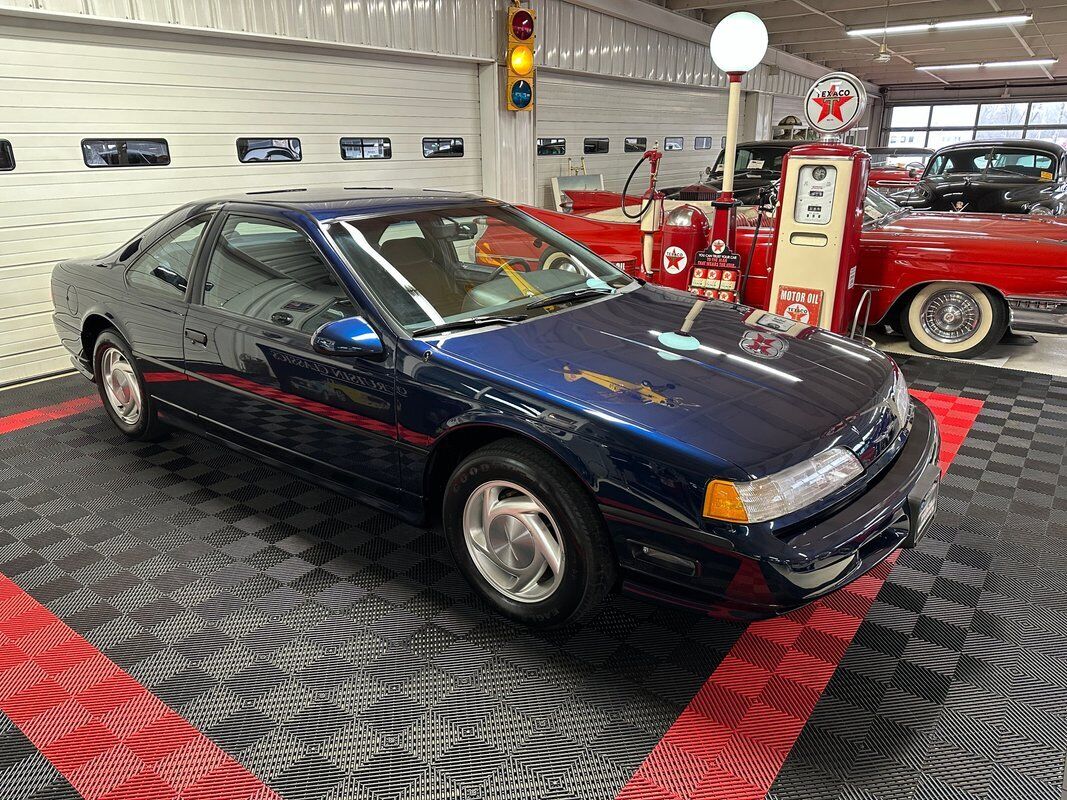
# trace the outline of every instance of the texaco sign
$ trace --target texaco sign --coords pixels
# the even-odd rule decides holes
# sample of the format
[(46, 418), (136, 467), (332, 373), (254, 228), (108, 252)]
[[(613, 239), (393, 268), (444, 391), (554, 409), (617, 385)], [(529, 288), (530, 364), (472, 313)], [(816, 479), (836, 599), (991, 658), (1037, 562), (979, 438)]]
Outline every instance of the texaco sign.
[(856, 76), (843, 72), (835, 72), (826, 75), (816, 81), (808, 92), (804, 108), (806, 119), (812, 128), (822, 133), (830, 135), (840, 134), (852, 128), (859, 120), (866, 107), (867, 95), (862, 83)]

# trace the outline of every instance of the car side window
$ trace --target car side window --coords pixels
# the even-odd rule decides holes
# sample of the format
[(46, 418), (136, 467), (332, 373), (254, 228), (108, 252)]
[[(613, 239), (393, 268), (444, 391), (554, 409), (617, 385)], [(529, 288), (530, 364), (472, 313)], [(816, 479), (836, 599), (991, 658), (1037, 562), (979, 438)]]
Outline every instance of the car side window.
[(132, 286), (156, 291), (182, 298), (185, 294), (197, 244), (206, 227), (209, 217), (201, 217), (186, 222), (167, 233), (143, 252), (133, 263), (127, 273), (127, 282)]
[(310, 333), (326, 322), (353, 316), (357, 313), (353, 304), (309, 239), (302, 232), (281, 223), (258, 218), (230, 215), (223, 226), (211, 255), (203, 296), (204, 305), (232, 312), (255, 320)]

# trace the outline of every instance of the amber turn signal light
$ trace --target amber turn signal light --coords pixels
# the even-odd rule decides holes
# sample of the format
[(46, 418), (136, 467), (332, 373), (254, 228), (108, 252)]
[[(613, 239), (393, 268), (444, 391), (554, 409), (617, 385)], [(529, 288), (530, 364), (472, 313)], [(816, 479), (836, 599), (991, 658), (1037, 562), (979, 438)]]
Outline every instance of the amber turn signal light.
[(737, 489), (732, 482), (720, 480), (713, 480), (707, 486), (703, 512), (705, 517), (732, 522), (748, 522), (748, 515)]

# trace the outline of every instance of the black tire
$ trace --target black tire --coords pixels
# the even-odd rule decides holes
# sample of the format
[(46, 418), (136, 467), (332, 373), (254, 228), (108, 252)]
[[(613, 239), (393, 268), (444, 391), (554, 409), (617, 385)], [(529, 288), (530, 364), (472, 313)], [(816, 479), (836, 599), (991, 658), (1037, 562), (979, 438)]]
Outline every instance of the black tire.
[[(155, 404), (149, 395), (145, 381), (129, 346), (115, 330), (103, 330), (93, 344), (93, 374), (104, 407), (115, 426), (128, 437), (135, 440), (152, 441), (159, 439), (165, 432), (159, 420)], [(118, 351), (130, 366), (133, 379), (139, 392), (140, 413), (135, 421), (129, 422), (123, 418), (110, 397), (105, 386), (106, 377), (102, 366), (109, 351)]]
[[(616, 562), (602, 516), (582, 485), (572, 474), (549, 454), (519, 439), (505, 439), (483, 447), (464, 459), (453, 472), (444, 490), (442, 516), (444, 531), (454, 558), (470, 584), (501, 614), (530, 626), (555, 627), (577, 622), (587, 617), (611, 591), (616, 579)], [(562, 543), (564, 558), (558, 584), (548, 596), (536, 601), (520, 601), (507, 596), (489, 581), (476, 563), (464, 532), (464, 514), (468, 499), (481, 487), (493, 480), (519, 485), (545, 507), (555, 522), (555, 532)]]
[[(1009, 312), (1004, 299), (991, 290), (969, 283), (937, 282), (920, 287), (900, 311), (899, 325), (911, 347), (918, 352), (945, 357), (967, 359), (979, 356), (1001, 340), (1009, 324)], [(940, 341), (933, 334), (933, 328), (923, 322), (924, 312), (933, 308), (940, 299), (955, 297), (976, 313), (975, 330), (965, 337), (955, 341)]]

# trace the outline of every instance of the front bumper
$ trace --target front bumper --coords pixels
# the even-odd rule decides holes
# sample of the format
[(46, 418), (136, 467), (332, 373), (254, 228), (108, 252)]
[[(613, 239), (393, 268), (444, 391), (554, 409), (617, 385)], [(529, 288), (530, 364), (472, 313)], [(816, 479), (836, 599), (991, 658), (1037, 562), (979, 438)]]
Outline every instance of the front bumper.
[(1013, 330), (1020, 331), (1061, 334), (1067, 333), (1067, 299), (1015, 297), (1008, 297), (1008, 304), (1011, 311), (1011, 325)]
[(940, 477), (938, 457), (940, 446), (936, 421), (925, 406), (916, 400), (909, 438), (892, 464), (855, 500), (805, 528), (769, 542), (718, 540), (702, 531), (672, 526), (607, 507), (602, 508), (616, 543), (625, 576), (623, 586), (626, 591), (723, 615), (745, 619), (784, 613), (812, 601), (863, 576), (900, 547), (913, 546), (926, 531), (933, 516)]

